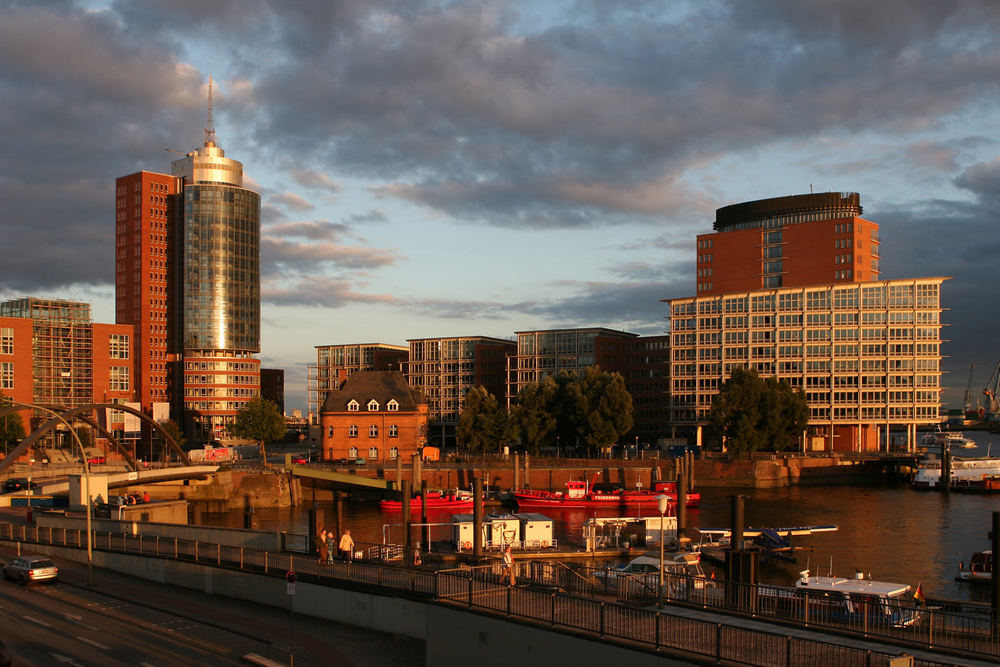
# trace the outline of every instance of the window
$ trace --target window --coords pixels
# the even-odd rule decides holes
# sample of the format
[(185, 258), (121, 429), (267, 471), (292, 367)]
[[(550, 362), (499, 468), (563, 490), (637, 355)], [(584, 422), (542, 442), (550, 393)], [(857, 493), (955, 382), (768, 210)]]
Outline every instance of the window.
[(394, 424), (389, 425), (388, 437), (393, 438), (398, 437), (398, 427)]
[(399, 451), (397, 447), (394, 446), (390, 448), (389, 456), (390, 460), (394, 460), (398, 458), (399, 456)]
[(349, 426), (349, 436), (350, 438), (354, 438), (358, 437), (358, 426), (353, 424)]
[(378, 426), (374, 424), (372, 424), (369, 428), (369, 437), (372, 438), (377, 438), (378, 436)]
[(399, 407), (399, 403), (395, 399), (391, 399), (387, 405), (387, 411), (398, 411)]
[(327, 435), (328, 438), (332, 438), (333, 436), (333, 426), (328, 426), (328, 430)]
[(14, 337), (13, 328), (0, 328), (0, 354), (11, 355), (14, 353)]
[(112, 359), (129, 359), (129, 336), (126, 334), (111, 334), (109, 337), (109, 357)]
[(0, 365), (0, 388), (7, 389), (14, 389), (14, 366), (13, 362), (2, 362)]
[(347, 405), (348, 411), (358, 411), (359, 409), (359, 404), (356, 400), (352, 399)]
[(368, 451), (368, 458), (376, 460), (378, 459), (378, 448), (374, 446), (371, 446)]
[(354, 446), (353, 446), (349, 448), (348, 453), (348, 458), (355, 459), (358, 457), (358, 448)]
[(380, 406), (376, 400), (373, 399), (368, 402), (367, 406), (367, 410), (371, 412), (376, 412), (379, 410)]
[(110, 384), (109, 389), (113, 391), (129, 391), (129, 367), (110, 367)]

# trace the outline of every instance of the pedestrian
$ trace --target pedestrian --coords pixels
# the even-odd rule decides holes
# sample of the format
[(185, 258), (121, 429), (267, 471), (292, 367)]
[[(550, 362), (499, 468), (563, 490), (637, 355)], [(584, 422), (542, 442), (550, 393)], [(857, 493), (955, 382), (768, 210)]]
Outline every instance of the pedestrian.
[(337, 553), (338, 547), (336, 540), (336, 532), (330, 529), (327, 533), (328, 561), (328, 564), (333, 565), (334, 555)]
[(321, 565), (327, 563), (329, 554), (327, 543), (327, 532), (324, 528), (317, 536), (315, 540), (315, 548)]
[(350, 533), (352, 532), (349, 529), (344, 531), (344, 533), (339, 542), (339, 549), (341, 557), (347, 562), (351, 562), (355, 545)]
[(505, 570), (504, 575), (505, 577), (509, 577), (509, 585), (512, 586), (516, 585), (513, 560), (510, 543), (505, 546), (503, 554), (503, 561)]
[(142, 498), (142, 503), (146, 503), (150, 502), (150, 496), (148, 492), (148, 490), (144, 490)]

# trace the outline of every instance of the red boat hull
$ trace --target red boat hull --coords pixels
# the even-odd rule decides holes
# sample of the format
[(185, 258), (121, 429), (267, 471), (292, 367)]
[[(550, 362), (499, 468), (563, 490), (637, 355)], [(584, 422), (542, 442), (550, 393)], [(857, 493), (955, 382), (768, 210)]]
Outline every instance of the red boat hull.
[[(541, 491), (520, 491), (513, 494), (518, 504), (518, 509), (588, 509), (595, 508), (620, 509), (628, 507), (645, 506), (656, 510), (660, 493), (635, 492), (615, 493), (590, 493), (583, 497), (571, 498), (565, 495)], [(700, 493), (687, 494), (686, 507), (697, 507), (700, 503)], [(662, 494), (667, 496), (670, 505), (676, 504), (676, 494)]]
[[(473, 498), (465, 499), (441, 498), (428, 498), (427, 510), (430, 512), (437, 511), (455, 511), (460, 512), (473, 510), (474, 506)], [(382, 500), (380, 503), (380, 509), (384, 511), (393, 512), (402, 512), (402, 501)], [(410, 504), (410, 513), (419, 513), (422, 509), (422, 503), (419, 497), (412, 500)]]

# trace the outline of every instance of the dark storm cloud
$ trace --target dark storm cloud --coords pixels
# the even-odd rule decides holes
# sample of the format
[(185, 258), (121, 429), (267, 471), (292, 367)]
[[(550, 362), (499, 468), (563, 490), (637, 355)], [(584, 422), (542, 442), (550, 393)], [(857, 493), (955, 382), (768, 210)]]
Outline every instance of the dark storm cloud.
[(882, 278), (905, 278), (929, 274), (953, 277), (943, 285), (942, 304), (947, 310), (942, 313), (944, 346), (945, 400), (953, 406), (961, 406), (970, 363), (976, 366), (973, 388), (974, 401), (1000, 356), (996, 333), (1000, 328), (1000, 283), (997, 279), (996, 257), (1000, 256), (1000, 238), (996, 225), (996, 212), (1000, 203), (1000, 160), (970, 166), (955, 179), (955, 184), (970, 194), (969, 200), (932, 200), (872, 212), (871, 218), (880, 221), (883, 255)]
[(533, 33), (516, 32), (516, 6), (505, 5), (502, 11), (463, 2), (407, 11), (386, 3), (370, 10), (353, 3), (333, 21), (329, 11), (317, 16), (298, 7), (276, 38), (294, 47), (294, 57), (261, 74), (255, 93), (264, 115), (257, 132), (326, 160), (334, 167), (397, 180), (378, 190), (474, 222), (535, 227), (615, 224), (617, 214), (652, 220), (682, 208), (669, 185), (692, 161), (784, 139), (876, 129), (891, 133), (929, 127), (945, 116), (994, 93), (1000, 66), (998, 50), (978, 47), (995, 42), (997, 3), (877, 3), (726, 2), (693, 4), (684, 24), (661, 19), (651, 3), (642, 11), (611, 15), (598, 3), (593, 16), (577, 11), (572, 24), (547, 26)]

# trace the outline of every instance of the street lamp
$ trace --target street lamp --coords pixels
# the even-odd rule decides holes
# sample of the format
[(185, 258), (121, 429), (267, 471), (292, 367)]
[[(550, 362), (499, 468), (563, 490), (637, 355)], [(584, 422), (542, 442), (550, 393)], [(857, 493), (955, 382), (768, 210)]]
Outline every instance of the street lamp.
[[(85, 507), (87, 540), (88, 586), (92, 584), (92, 558), (93, 544), (91, 518), (91, 509), (89, 463), (86, 452), (77, 432), (61, 414), (46, 407), (14, 401), (10, 401), (11, 405), (32, 409), (36, 409), (47, 413), (60, 420), (72, 434), (79, 447), (84, 467), (85, 489), (86, 502)], [(31, 468), (29, 466), (29, 511), (30, 509), (30, 472)], [(30, 463), (34, 463), (33, 457)]]
[(660, 535), (659, 539), (660, 545), (659, 586), (660, 607), (663, 603), (664, 589), (664, 517), (668, 507), (668, 497), (662, 494), (657, 497), (657, 506), (660, 516)]
[(32, 456), (29, 461), (29, 465), (28, 482), (26, 490), (26, 495), (28, 498), (28, 508), (30, 514), (31, 506), (32, 486), (33, 468), (34, 462), (35, 464), (35, 460)]

